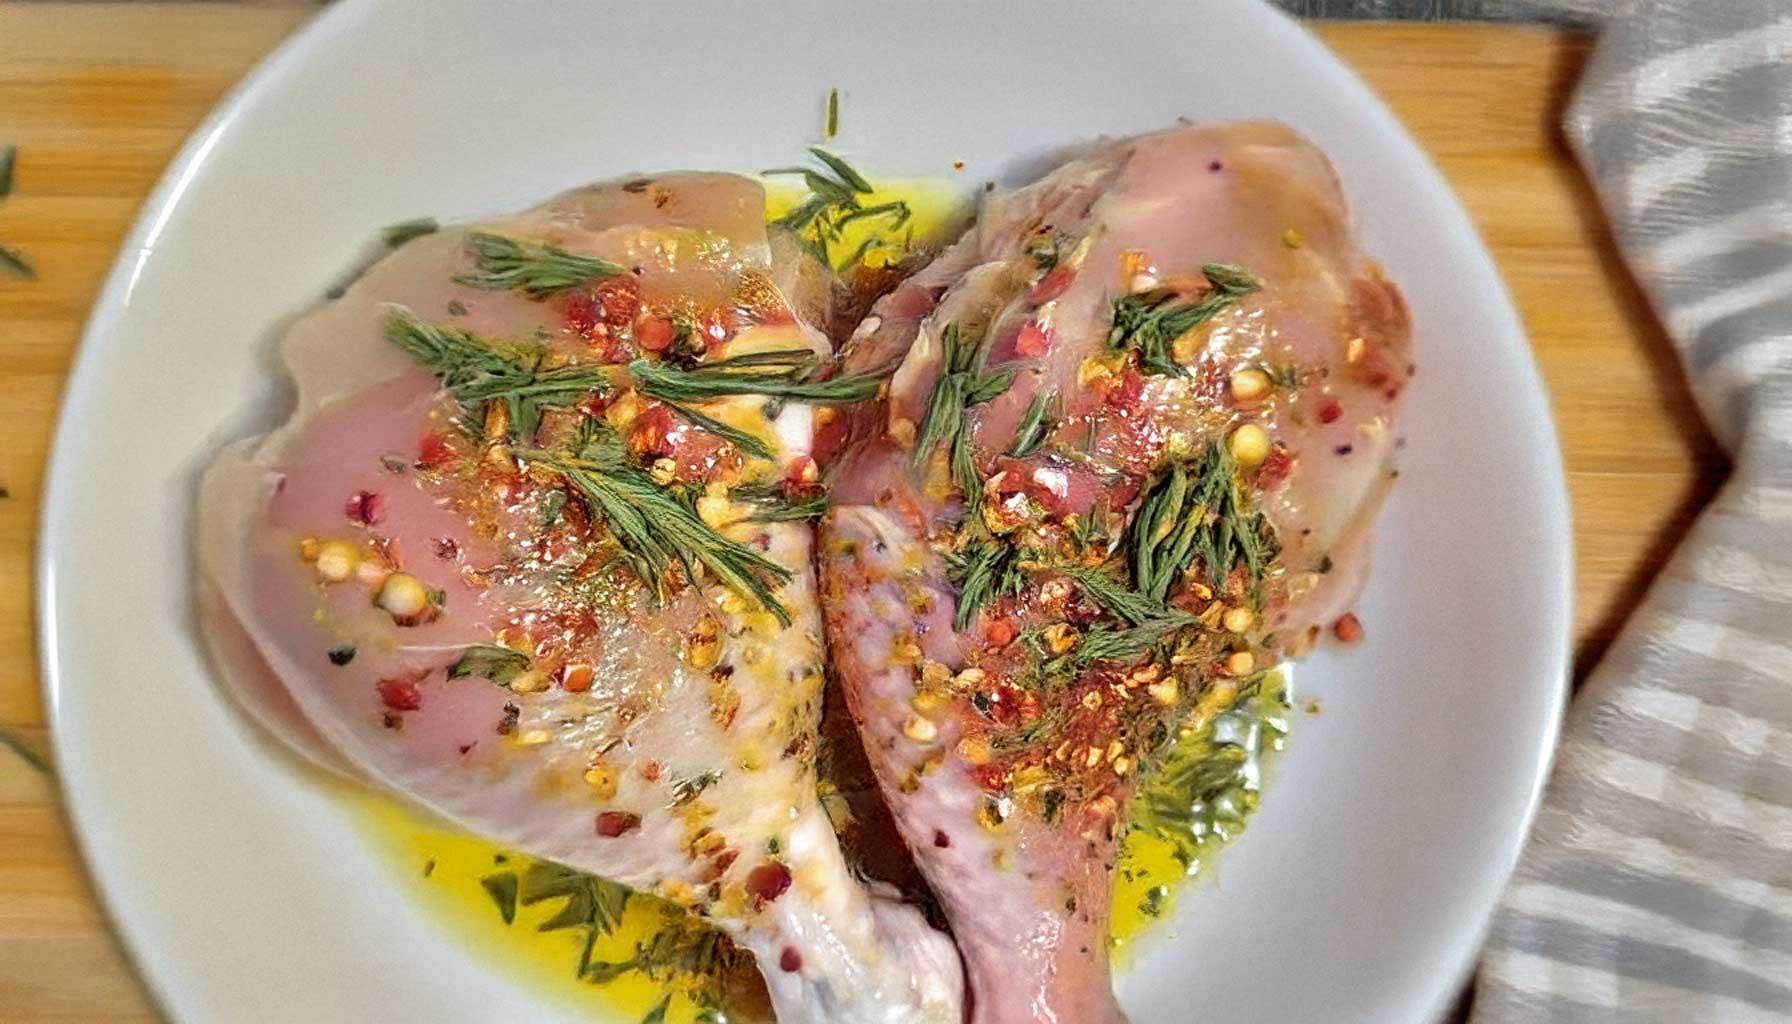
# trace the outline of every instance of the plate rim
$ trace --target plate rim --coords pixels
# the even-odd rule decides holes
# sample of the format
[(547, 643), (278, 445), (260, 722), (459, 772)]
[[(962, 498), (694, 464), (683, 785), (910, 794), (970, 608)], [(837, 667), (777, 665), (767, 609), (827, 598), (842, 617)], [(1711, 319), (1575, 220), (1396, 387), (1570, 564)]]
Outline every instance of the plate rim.
[[(68, 503), (63, 494), (80, 468), (68, 453), (92, 398), (81, 382), (88, 377), (106, 336), (115, 332), (142, 269), (196, 172), (251, 104), (333, 34), (345, 31), (376, 6), (378, 0), (339, 0), (295, 28), (223, 92), (183, 142), (141, 204), (94, 299), (70, 361), (46, 453), (33, 560), (33, 623), (45, 722), (54, 759), (58, 807), (100, 915), (154, 1008), (172, 1020), (174, 978), (161, 971), (111, 884), (99, 870), (90, 835), (91, 802), (79, 798), (83, 783), (65, 758), (67, 721), (60, 702), (68, 681), (59, 658), (59, 575), (57, 553), (72, 541), (68, 520), (51, 514)], [(1478, 902), (1478, 939), (1460, 952), (1455, 970), (1437, 982), (1429, 1016), (1436, 1018), (1454, 1004), (1477, 965), (1503, 896), (1530, 840), (1561, 743), (1564, 722), (1572, 694), (1575, 587), (1575, 534), (1563, 449), (1547, 386), (1523, 317), (1498, 262), (1449, 179), (1377, 92), (1349, 65), (1299, 20), (1264, 0), (1253, 0), (1256, 6), (1288, 24), (1291, 44), (1342, 74), (1369, 115), (1404, 141), (1441, 188), (1455, 224), (1439, 226), (1461, 229), (1489, 268), (1505, 324), (1500, 329), (1521, 344), (1518, 359), (1525, 376), (1520, 401), (1536, 425), (1535, 439), (1549, 452), (1538, 475), (1546, 490), (1542, 522), (1554, 534), (1545, 566), (1553, 586), (1538, 595), (1559, 624), (1549, 652), (1538, 747), (1530, 761), (1521, 823), (1500, 859), (1499, 889)]]

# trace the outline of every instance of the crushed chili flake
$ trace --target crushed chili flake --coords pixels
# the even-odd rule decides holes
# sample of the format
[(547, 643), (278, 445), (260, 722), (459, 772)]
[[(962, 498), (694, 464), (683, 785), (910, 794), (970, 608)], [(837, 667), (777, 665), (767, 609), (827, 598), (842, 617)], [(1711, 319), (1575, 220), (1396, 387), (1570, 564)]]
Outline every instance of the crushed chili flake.
[(416, 679), (402, 677), (388, 677), (377, 681), (376, 688), (383, 705), (393, 710), (404, 711), (420, 709), (422, 701), (420, 687)]
[(745, 889), (754, 899), (756, 905), (776, 900), (788, 890), (792, 880), (791, 874), (787, 866), (778, 861), (768, 861), (752, 868), (745, 880)]
[(951, 845), (950, 837), (942, 830), (936, 830), (933, 839), (933, 845), (937, 848), (949, 848)]
[(455, 459), (456, 454), (445, 435), (438, 431), (431, 431), (424, 434), (420, 440), (417, 467), (426, 469), (442, 467)]
[(433, 552), (438, 559), (445, 561), (452, 561), (459, 557), (460, 551), (460, 545), (456, 540), (450, 537), (433, 538), (432, 544)]
[(1321, 401), (1317, 413), (1319, 421), (1328, 424), (1336, 421), (1342, 416), (1343, 410), (1342, 404), (1336, 398), (1327, 396)]
[(350, 521), (362, 525), (375, 525), (384, 518), (385, 500), (380, 494), (363, 490), (354, 493), (345, 501), (344, 512)]
[(671, 321), (662, 317), (646, 316), (636, 322), (634, 335), (637, 346), (644, 351), (657, 352), (665, 350), (673, 341), (676, 333)]
[(793, 973), (801, 970), (803, 959), (799, 951), (791, 947), (785, 947), (780, 954), (779, 965), (782, 970), (788, 973)]
[(1334, 623), (1333, 631), (1338, 640), (1345, 643), (1356, 643), (1364, 638), (1364, 630), (1359, 618), (1352, 613), (1346, 613)]
[(1028, 299), (1034, 305), (1042, 305), (1062, 295), (1070, 286), (1076, 274), (1076, 269), (1066, 264), (1060, 264), (1035, 283), (1029, 293)]
[(1047, 354), (1051, 347), (1051, 335), (1036, 322), (1029, 320), (1020, 330), (1015, 343), (1017, 354), (1023, 357), (1038, 357)]
[(1278, 444), (1271, 451), (1259, 468), (1256, 480), (1258, 487), (1268, 491), (1287, 478), (1295, 460), (1289, 450)]
[(617, 838), (640, 827), (641, 819), (639, 815), (631, 812), (605, 811), (597, 815), (595, 821), (595, 830), (598, 835), (608, 838)]

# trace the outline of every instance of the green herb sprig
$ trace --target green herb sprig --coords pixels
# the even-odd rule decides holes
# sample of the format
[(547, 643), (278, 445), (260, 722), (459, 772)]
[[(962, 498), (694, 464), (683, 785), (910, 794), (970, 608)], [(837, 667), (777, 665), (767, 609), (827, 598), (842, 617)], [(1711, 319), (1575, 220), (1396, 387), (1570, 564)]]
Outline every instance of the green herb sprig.
[(948, 576), (959, 589), (954, 627), (961, 631), (967, 629), (980, 609), (996, 596), (1014, 596), (1021, 592), (1027, 579), (1026, 562), (1036, 554), (997, 539), (989, 539), (971, 543), (946, 556)]
[(518, 290), (533, 299), (543, 299), (597, 280), (626, 273), (626, 268), (607, 260), (575, 254), (549, 244), (521, 241), (492, 233), (474, 232), (467, 236), (466, 245), (476, 264), (479, 272), (455, 276), (456, 282), (487, 290)]
[(692, 402), (724, 397), (750, 394), (820, 405), (851, 404), (875, 397), (885, 378), (877, 375), (850, 375), (821, 380), (810, 379), (810, 363), (786, 363), (784, 369), (753, 372), (736, 371), (774, 363), (748, 361), (772, 353), (761, 353), (688, 368), (638, 358), (628, 364), (628, 371), (644, 394), (669, 402)]
[(1023, 458), (1031, 454), (1041, 446), (1055, 427), (1056, 421), (1062, 418), (1062, 403), (1059, 393), (1040, 391), (1034, 394), (1017, 425), (1016, 432), (1006, 453), (1013, 457)]
[(797, 166), (776, 168), (762, 172), (767, 175), (794, 175), (802, 177), (811, 194), (770, 224), (793, 233), (818, 260), (840, 272), (848, 270), (859, 262), (872, 245), (883, 240), (875, 234), (867, 238), (855, 252), (841, 260), (833, 259), (832, 246), (842, 240), (844, 227), (856, 220), (871, 217), (887, 219), (889, 230), (898, 230), (908, 224), (913, 212), (905, 201), (896, 201), (865, 207), (859, 197), (873, 193), (874, 187), (845, 160), (819, 147), (811, 147), (809, 152), (822, 165), (821, 169)]
[(1146, 372), (1167, 376), (1184, 376), (1188, 371), (1174, 360), (1171, 347), (1175, 339), (1260, 287), (1258, 279), (1249, 271), (1229, 264), (1208, 263), (1201, 269), (1213, 288), (1199, 298), (1183, 302), (1175, 301), (1177, 293), (1172, 289), (1160, 287), (1114, 299), (1108, 345), (1113, 350), (1135, 350), (1139, 352), (1141, 366)]
[(483, 424), (487, 403), (503, 401), (509, 413), (510, 430), (524, 440), (535, 433), (543, 408), (571, 406), (591, 394), (607, 392), (611, 382), (603, 367), (579, 365), (542, 369), (539, 351), (526, 357), (501, 354), (490, 342), (467, 331), (430, 324), (403, 307), (394, 307), (387, 319), (385, 337), (430, 369), (460, 405), (470, 424)]
[(773, 590), (791, 579), (791, 571), (752, 548), (723, 535), (700, 518), (689, 503), (677, 497), (630, 461), (619, 438), (605, 428), (595, 428), (576, 454), (524, 449), (514, 453), (521, 459), (558, 472), (593, 510), (601, 515), (635, 574), (663, 601), (665, 576), (674, 564), (680, 566), (689, 580), (697, 580), (699, 565), (776, 616), (784, 626), (791, 622), (788, 610), (776, 600)]
[(1197, 461), (1175, 464), (1148, 488), (1127, 537), (1137, 591), (1159, 604), (1165, 601), (1176, 579), (1198, 556), (1204, 563), (1208, 585), (1219, 591), (1235, 567), (1244, 567), (1248, 592), (1255, 598), (1267, 563), (1275, 555), (1275, 540), (1261, 511), (1255, 511), (1241, 490), (1235, 467), (1223, 444), (1211, 443)]
[(954, 481), (962, 492), (966, 508), (974, 508), (981, 502), (982, 481), (969, 446), (966, 413), (970, 408), (989, 402), (1009, 388), (1018, 371), (1011, 367), (984, 373), (988, 344), (987, 336), (974, 343), (966, 342), (956, 320), (945, 327), (941, 335), (941, 373), (935, 381), (917, 431), (911, 459), (916, 468), (924, 464), (943, 443), (950, 445), (950, 458)]

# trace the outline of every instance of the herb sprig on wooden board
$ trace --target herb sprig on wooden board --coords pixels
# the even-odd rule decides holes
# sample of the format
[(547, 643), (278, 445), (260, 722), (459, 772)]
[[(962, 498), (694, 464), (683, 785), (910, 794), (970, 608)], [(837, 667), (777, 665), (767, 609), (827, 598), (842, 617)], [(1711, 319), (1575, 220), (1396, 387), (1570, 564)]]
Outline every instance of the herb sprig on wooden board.
[(467, 250), (474, 258), (478, 272), (454, 277), (458, 283), (489, 290), (517, 290), (534, 299), (542, 299), (596, 280), (626, 274), (626, 268), (607, 260), (576, 254), (548, 244), (522, 241), (490, 233), (474, 232), (467, 236)]
[(785, 214), (771, 222), (772, 226), (792, 232), (818, 260), (839, 272), (844, 272), (859, 263), (872, 247), (887, 240), (877, 233), (867, 236), (858, 248), (843, 259), (834, 258), (833, 247), (844, 240), (844, 228), (855, 221), (870, 218), (886, 219), (888, 231), (900, 230), (908, 224), (913, 213), (907, 203), (899, 200), (865, 207), (861, 198), (875, 192), (873, 186), (845, 160), (819, 147), (811, 147), (809, 151), (822, 166), (817, 168), (795, 166), (776, 168), (762, 172), (768, 176), (787, 175), (802, 176), (810, 194)]
[(791, 579), (791, 571), (751, 547), (723, 535), (698, 516), (694, 509), (630, 461), (620, 439), (606, 428), (597, 427), (575, 453), (518, 448), (516, 457), (558, 473), (593, 511), (601, 515), (631, 568), (663, 600), (666, 573), (676, 564), (692, 582), (700, 578), (700, 566), (789, 625), (789, 612), (776, 599), (773, 590)]
[(1172, 344), (1179, 336), (1210, 319), (1223, 309), (1259, 288), (1261, 283), (1249, 270), (1228, 264), (1208, 263), (1201, 268), (1212, 289), (1199, 297), (1186, 301), (1177, 301), (1177, 292), (1169, 288), (1157, 288), (1122, 296), (1114, 300), (1108, 344), (1114, 350), (1135, 350), (1139, 353), (1141, 366), (1146, 372), (1166, 376), (1182, 376), (1188, 371), (1173, 359)]
[(988, 345), (987, 335), (976, 342), (966, 341), (956, 321), (947, 325), (941, 333), (941, 372), (934, 385), (918, 428), (911, 461), (918, 467), (924, 464), (943, 443), (948, 445), (954, 481), (964, 496), (965, 507), (973, 509), (982, 501), (982, 481), (970, 449), (966, 414), (969, 409), (992, 400), (1010, 387), (1018, 371), (1013, 366), (985, 373)]
[(394, 307), (387, 319), (385, 337), (431, 370), (460, 405), (470, 424), (484, 424), (488, 402), (503, 402), (508, 414), (509, 430), (525, 440), (535, 433), (543, 408), (572, 406), (591, 394), (608, 391), (609, 375), (601, 366), (577, 365), (542, 368), (541, 353), (519, 345), (516, 356), (502, 353), (490, 342), (470, 332), (429, 324), (402, 307)]
[[(35, 269), (21, 252), (15, 248), (0, 244), (0, 272), (27, 280), (36, 279)], [(14, 164), (16, 159), (16, 146), (7, 144), (0, 147), (0, 199), (8, 196), (11, 191)]]

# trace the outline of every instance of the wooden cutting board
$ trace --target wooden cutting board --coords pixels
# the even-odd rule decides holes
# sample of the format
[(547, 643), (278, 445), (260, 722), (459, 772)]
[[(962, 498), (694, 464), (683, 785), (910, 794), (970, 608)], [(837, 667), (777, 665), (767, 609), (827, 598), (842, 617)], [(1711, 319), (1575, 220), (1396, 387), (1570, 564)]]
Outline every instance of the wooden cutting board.
[[(1584, 676), (1689, 521), (1723, 478), (1725, 461), (1698, 423), (1666, 341), (1616, 258), (1600, 213), (1559, 138), (1557, 114), (1587, 53), (1587, 39), (1536, 27), (1353, 24), (1319, 26), (1319, 33), (1388, 101), (1454, 184), (1493, 251), (1529, 328), (1563, 438), (1575, 516), (1577, 673)], [(23, 249), (38, 269), (36, 282), (0, 278), (0, 652), (0, 737), (38, 753), (48, 749), (33, 646), (31, 561), (46, 445), (77, 334), (136, 209), (181, 141), (222, 93), (315, 8), (181, 4), (125, 5), (12, 3), (0, 7), (0, 143), (20, 147), (12, 197), (0, 201), (0, 242)], [(153, 1010), (110, 938), (65, 831), (48, 775), (0, 745), (0, 1022), (153, 1019)]]

